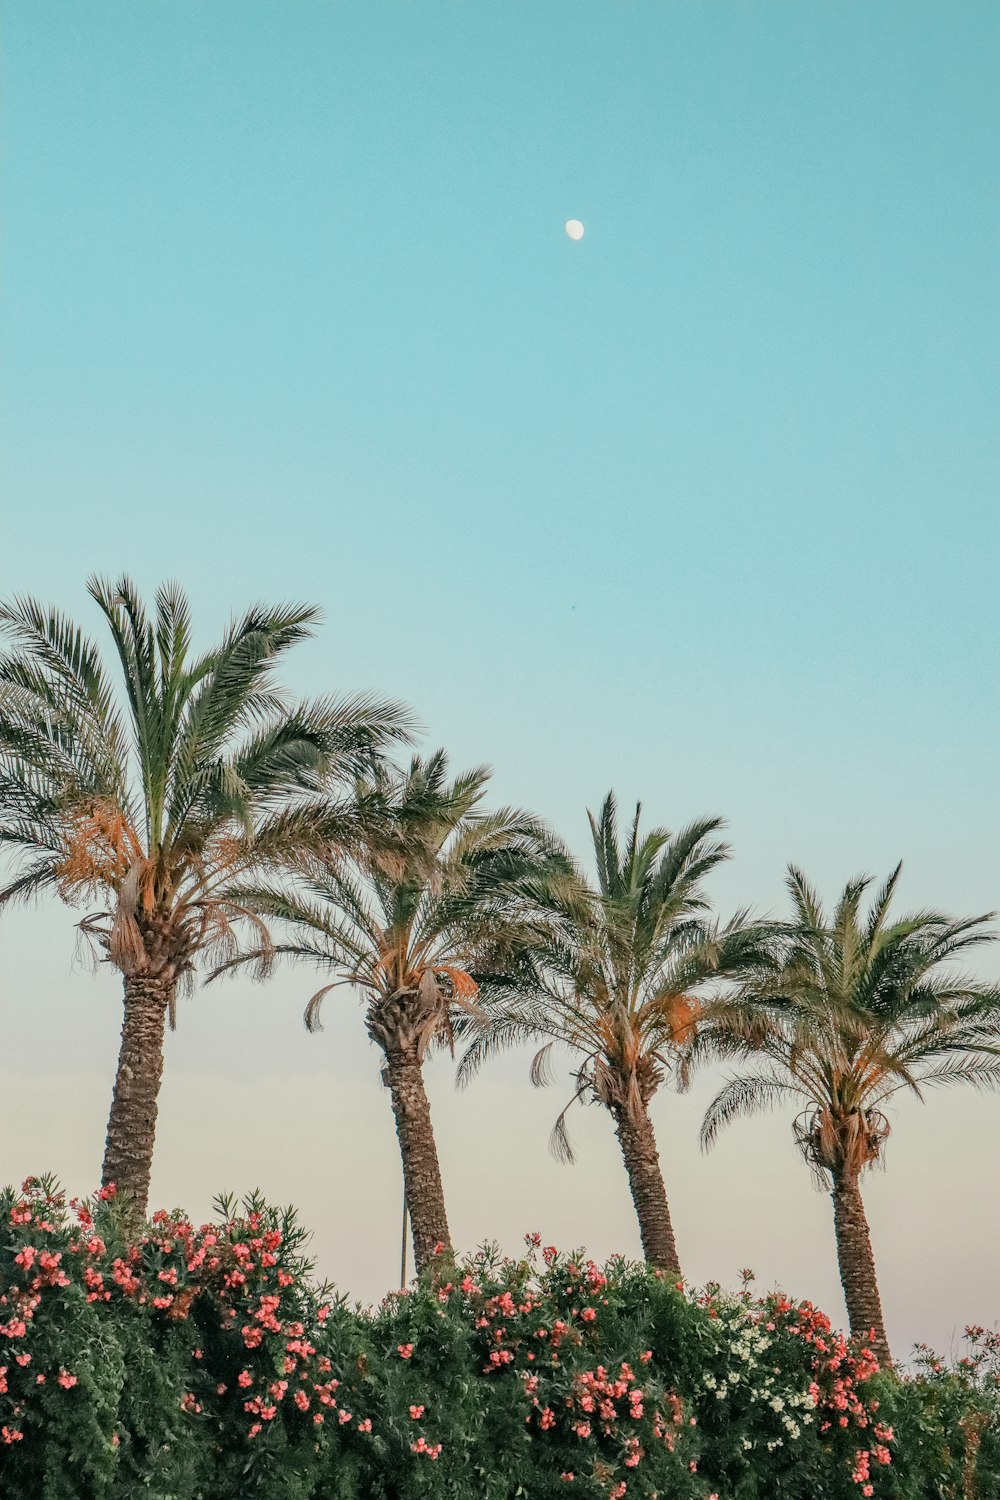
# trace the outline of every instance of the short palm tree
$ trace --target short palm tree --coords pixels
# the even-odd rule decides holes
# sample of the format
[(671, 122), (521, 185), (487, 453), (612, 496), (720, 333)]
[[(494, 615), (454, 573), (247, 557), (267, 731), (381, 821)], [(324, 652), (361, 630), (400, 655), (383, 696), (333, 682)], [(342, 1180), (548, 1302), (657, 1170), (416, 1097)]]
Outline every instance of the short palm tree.
[(680, 1263), (648, 1105), (667, 1075), (675, 1072), (683, 1083), (683, 1051), (697, 1023), (704, 987), (739, 972), (756, 953), (762, 937), (741, 912), (724, 928), (711, 920), (703, 881), (728, 855), (728, 847), (717, 839), (721, 819), (700, 820), (675, 833), (658, 827), (641, 836), (639, 806), (624, 842), (619, 839), (614, 793), (607, 796), (598, 816), (589, 815), (597, 873), (596, 888), (581, 877), (558, 890), (558, 940), (542, 955), (535, 989), (501, 994), (464, 1058), (459, 1077), (468, 1078), (491, 1052), (533, 1038), (548, 1038), (531, 1065), (534, 1083), (548, 1082), (551, 1048), (565, 1046), (580, 1059), (573, 1098), (558, 1118), (549, 1143), (558, 1159), (573, 1160), (565, 1123), (568, 1109), (579, 1099), (600, 1103), (611, 1113), (627, 1172), (645, 1256), (650, 1265), (680, 1275)]
[(481, 809), (489, 772), (479, 767), (449, 781), (445, 754), (439, 750), (426, 760), (415, 756), (406, 772), (384, 771), (364, 788), (364, 798), (381, 806), (381, 844), (365, 857), (324, 862), (305, 884), (276, 883), (243, 892), (244, 903), (267, 922), (280, 922), (288, 939), (247, 952), (219, 967), (221, 972), (252, 961), (262, 978), (278, 955), (312, 962), (332, 977), (306, 1006), (306, 1026), (318, 1029), (324, 996), (340, 985), (362, 992), (368, 1033), (384, 1054), (383, 1080), (391, 1092), (417, 1269), (423, 1270), (439, 1249), (451, 1249), (441, 1173), (423, 1075), (424, 1059), (433, 1043), (453, 1044), (457, 1016), (476, 1013), (484, 995), (515, 982), (544, 926), (537, 893), (548, 872), (566, 868), (543, 827), (525, 813), (508, 809), (492, 812)]
[(26, 597), (0, 607), (0, 628), (10, 643), (0, 656), (0, 843), (15, 859), (14, 877), (0, 892), (0, 906), (53, 889), (69, 904), (89, 908), (79, 926), (123, 976), (124, 1016), (103, 1168), (104, 1185), (114, 1183), (138, 1219), (147, 1204), (167, 1020), (173, 1024), (178, 985), (207, 950), (228, 950), (232, 922), (243, 914), (231, 891), (249, 872), (361, 836), (353, 803), (333, 794), (335, 772), (353, 780), (404, 722), (398, 708), (364, 698), (296, 704), (275, 686), (274, 670), (283, 653), (309, 633), (317, 612), (308, 607), (252, 608), (229, 628), (221, 644), (195, 658), (187, 600), (175, 586), (161, 587), (150, 619), (132, 582), (91, 579), (87, 588), (105, 617), (123, 682), (119, 695), (97, 648), (69, 619)]
[(711, 1146), (723, 1125), (791, 1097), (805, 1106), (793, 1124), (796, 1141), (821, 1186), (832, 1192), (839, 1266), (852, 1334), (869, 1340), (881, 1363), (891, 1361), (868, 1226), (858, 1181), (881, 1157), (890, 1126), (881, 1106), (904, 1088), (922, 1099), (926, 1088), (965, 1083), (984, 1088), (1000, 1087), (1000, 992), (955, 971), (948, 962), (971, 947), (990, 940), (989, 915), (955, 920), (930, 910), (890, 920), (889, 910), (902, 868), (898, 865), (864, 914), (861, 903), (871, 880), (862, 877), (847, 884), (829, 920), (814, 889), (799, 870), (790, 867), (787, 882), (795, 913), (778, 944), (778, 959), (772, 971), (762, 968), (731, 998), (713, 1009), (698, 1037), (697, 1050), (747, 1061), (753, 1070), (730, 1078), (709, 1107), (702, 1130), (703, 1145)]

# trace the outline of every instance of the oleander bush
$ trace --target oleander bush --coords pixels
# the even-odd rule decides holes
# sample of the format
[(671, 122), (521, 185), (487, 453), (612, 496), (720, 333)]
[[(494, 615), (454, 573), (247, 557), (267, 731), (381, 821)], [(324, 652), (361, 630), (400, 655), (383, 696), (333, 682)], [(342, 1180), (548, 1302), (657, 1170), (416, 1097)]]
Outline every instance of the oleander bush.
[(581, 1255), (563, 1255), (531, 1238), (517, 1262), (489, 1250), (459, 1264), (440, 1258), (419, 1286), (364, 1312), (314, 1280), (296, 1215), (252, 1197), (242, 1204), (220, 1199), (215, 1222), (197, 1227), (179, 1212), (157, 1213), (135, 1244), (110, 1193), (68, 1204), (52, 1179), (33, 1179), (0, 1195), (0, 1494), (47, 1500), (361, 1500), (539, 1500), (574, 1496), (594, 1500), (831, 1500), (861, 1495), (896, 1500), (1000, 1498), (1000, 1341), (983, 1330), (970, 1330), (970, 1356), (948, 1369), (924, 1350), (912, 1377), (879, 1370), (869, 1350), (850, 1343), (811, 1304), (711, 1287), (698, 1294), (623, 1259), (599, 1267)]

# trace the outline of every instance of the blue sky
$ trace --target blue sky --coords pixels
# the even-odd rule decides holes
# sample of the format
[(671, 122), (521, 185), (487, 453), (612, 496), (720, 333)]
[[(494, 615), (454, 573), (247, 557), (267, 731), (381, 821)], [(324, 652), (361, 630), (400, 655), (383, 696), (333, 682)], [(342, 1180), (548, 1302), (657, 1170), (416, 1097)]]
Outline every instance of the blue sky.
[[(3, 474), (0, 589), (37, 592), (86, 617), (85, 574), (128, 570), (149, 590), (170, 575), (188, 586), (206, 639), (250, 597), (305, 598), (322, 604), (327, 624), (293, 669), (302, 690), (371, 688), (405, 697), (457, 762), (492, 761), (498, 797), (534, 805), (583, 851), (584, 812), (612, 785), (660, 822), (720, 811), (728, 817), (737, 857), (716, 883), (721, 905), (778, 906), (784, 862), (795, 858), (830, 893), (852, 872), (908, 861), (904, 899), (968, 911), (1000, 905), (997, 816), (998, 301), (1000, 11), (991, 3), (600, 3), (364, 3), (69, 3), (8, 0), (3, 36)], [(8, 921), (20, 1067), (37, 1062), (37, 1016), (51, 988), (56, 914)], [(102, 986), (74, 972), (63, 1032), (44, 1061), (58, 1069), (87, 1049), (79, 1017)], [(109, 1087), (116, 1021), (109, 999), (90, 1061)], [(996, 1132), (996, 1104), (937, 1100), (939, 1129), (975, 1113)], [(783, 1213), (809, 1199), (804, 1169)], [(578, 245), (561, 231), (570, 216), (587, 225)], [(213, 1068), (209, 1031), (197, 1066)]]

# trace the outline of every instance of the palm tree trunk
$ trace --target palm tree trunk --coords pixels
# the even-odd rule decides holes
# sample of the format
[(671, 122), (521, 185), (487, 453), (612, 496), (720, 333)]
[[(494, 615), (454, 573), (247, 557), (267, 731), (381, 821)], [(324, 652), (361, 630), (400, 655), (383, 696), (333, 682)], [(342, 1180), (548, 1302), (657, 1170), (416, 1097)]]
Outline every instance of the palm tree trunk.
[(887, 1366), (892, 1363), (884, 1322), (871, 1243), (870, 1232), (856, 1174), (844, 1172), (835, 1177), (832, 1191), (839, 1267), (852, 1337), (863, 1340), (871, 1339), (871, 1346), (881, 1365)]
[(680, 1276), (680, 1266), (652, 1123), (646, 1105), (641, 1105), (641, 1113), (631, 1114), (625, 1106), (612, 1107), (617, 1134), (629, 1179), (632, 1197), (639, 1224), (644, 1255), (649, 1264), (674, 1276)]
[(165, 1020), (177, 984), (163, 975), (143, 975), (124, 977), (124, 1014), (119, 1057), (110, 1113), (102, 1175), (102, 1186), (114, 1184), (120, 1197), (128, 1200), (130, 1215), (136, 1225), (146, 1218), (160, 1084), (162, 1075)]
[(415, 1263), (418, 1274), (432, 1261), (438, 1245), (450, 1252), (451, 1245), (440, 1169), (421, 1064), (414, 1046), (394, 1046), (386, 1049), (387, 1073), (402, 1161), (406, 1202), (409, 1212)]

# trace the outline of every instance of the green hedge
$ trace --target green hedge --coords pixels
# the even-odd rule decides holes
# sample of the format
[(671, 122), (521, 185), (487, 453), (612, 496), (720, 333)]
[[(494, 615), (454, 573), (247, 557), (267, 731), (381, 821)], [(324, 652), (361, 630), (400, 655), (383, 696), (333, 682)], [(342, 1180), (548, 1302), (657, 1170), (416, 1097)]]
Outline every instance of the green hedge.
[(1000, 1362), (995, 1339), (974, 1329), (970, 1357), (948, 1371), (927, 1355), (912, 1378), (878, 1371), (869, 1351), (851, 1346), (813, 1306), (775, 1295), (692, 1293), (641, 1267), (616, 1259), (603, 1268), (529, 1241), (526, 1256), (515, 1263), (487, 1252), (459, 1265), (444, 1261), (413, 1292), (389, 1297), (375, 1313), (355, 1309), (312, 1279), (296, 1217), (252, 1198), (241, 1206), (220, 1201), (217, 1223), (196, 1227), (179, 1213), (155, 1215), (139, 1244), (127, 1243), (112, 1201), (67, 1204), (50, 1179), (33, 1180), (0, 1196), (0, 1495), (52, 1500), (458, 1500), (581, 1498), (588, 1500), (837, 1500), (840, 1496), (1000, 1498)]

